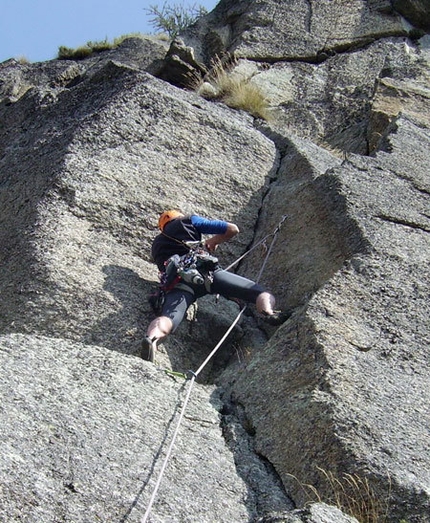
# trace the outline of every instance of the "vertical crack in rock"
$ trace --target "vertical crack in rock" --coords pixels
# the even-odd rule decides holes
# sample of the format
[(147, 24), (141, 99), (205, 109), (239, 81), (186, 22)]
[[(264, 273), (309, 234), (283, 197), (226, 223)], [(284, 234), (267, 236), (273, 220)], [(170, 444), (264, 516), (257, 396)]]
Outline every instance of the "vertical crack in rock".
[(247, 503), (252, 514), (250, 520), (254, 521), (258, 518), (264, 518), (273, 517), (280, 513), (284, 513), (295, 508), (293, 503), (287, 494), (281, 480), (272, 465), (262, 456), (257, 454), (254, 441), (255, 433), (241, 405), (234, 402), (224, 391), (222, 400), (224, 405), (221, 415), (221, 425), (226, 443), (233, 454), (238, 473), (249, 487)]
[(312, 1), (313, 0), (306, 0), (308, 11), (306, 17), (305, 24), (305, 28), (306, 32), (310, 34), (312, 31), (313, 6)]

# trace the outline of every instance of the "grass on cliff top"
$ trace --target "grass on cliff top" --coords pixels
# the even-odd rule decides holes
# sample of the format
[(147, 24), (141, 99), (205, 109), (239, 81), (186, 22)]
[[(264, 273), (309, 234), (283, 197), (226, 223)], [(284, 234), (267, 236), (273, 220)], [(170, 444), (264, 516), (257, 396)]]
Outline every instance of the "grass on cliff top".
[[(60, 46), (57, 57), (58, 59), (67, 60), (82, 60), (94, 54), (116, 48), (127, 38), (140, 38), (144, 36), (140, 33), (130, 33), (116, 38), (111, 42), (107, 39), (100, 41), (94, 41), (96, 42), (89, 41), (84, 45), (74, 49), (64, 46)], [(158, 35), (157, 38), (164, 39), (163, 35)]]
[(212, 62), (212, 66), (208, 73), (203, 77), (197, 77), (193, 79), (192, 83), (195, 90), (203, 97), (210, 100), (221, 101), (231, 108), (245, 111), (256, 117), (269, 121), (272, 117), (269, 107), (269, 104), (261, 89), (249, 78), (234, 72), (233, 69), (237, 64), (237, 60), (230, 56), (223, 60), (218, 57)]
[[(158, 32), (156, 36), (162, 39), (173, 39), (180, 32), (194, 24), (198, 19), (208, 13), (204, 6), (194, 4), (190, 6), (185, 6), (179, 3), (170, 5), (166, 2), (161, 7), (153, 5), (146, 9), (147, 14), (152, 17), (149, 22)], [(119, 37), (110, 42), (106, 39), (102, 41), (94, 42), (90, 41), (76, 49), (60, 46), (57, 59), (70, 59), (77, 60), (84, 59), (93, 54), (112, 49), (118, 46), (126, 38), (143, 36), (139, 33), (135, 33)]]

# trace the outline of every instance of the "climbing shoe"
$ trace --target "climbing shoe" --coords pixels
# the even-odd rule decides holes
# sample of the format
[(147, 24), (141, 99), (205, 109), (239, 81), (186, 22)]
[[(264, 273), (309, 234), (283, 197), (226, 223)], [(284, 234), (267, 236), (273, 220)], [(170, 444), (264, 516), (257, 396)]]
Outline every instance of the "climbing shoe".
[(270, 325), (274, 326), (278, 326), (284, 323), (292, 314), (292, 310), (286, 309), (288, 310), (282, 311), (274, 311), (273, 314), (269, 314), (265, 312), (262, 313), (263, 319), (264, 321)]
[(147, 336), (142, 340), (141, 349), (141, 358), (144, 360), (149, 361), (153, 363), (155, 358), (156, 344), (157, 339), (151, 339)]

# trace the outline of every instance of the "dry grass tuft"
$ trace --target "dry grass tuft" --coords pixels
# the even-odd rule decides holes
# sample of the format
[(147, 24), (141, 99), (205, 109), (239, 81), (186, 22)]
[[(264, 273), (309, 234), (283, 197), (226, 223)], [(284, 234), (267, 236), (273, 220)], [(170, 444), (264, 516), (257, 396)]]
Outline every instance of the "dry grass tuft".
[(340, 480), (332, 473), (319, 468), (318, 469), (326, 480), (332, 491), (332, 502), (343, 511), (353, 516), (361, 523), (383, 523), (387, 521), (390, 492), (387, 499), (381, 499), (373, 490), (367, 478), (363, 478), (356, 474), (343, 474)]
[(235, 109), (244, 110), (248, 112), (255, 117), (262, 118), (266, 120), (270, 119), (267, 101), (258, 86), (246, 80), (237, 79), (233, 79), (229, 90), (224, 96), (223, 100), (226, 105)]
[(193, 88), (202, 96), (207, 99), (216, 100), (220, 101), (232, 108), (246, 111), (255, 117), (267, 120), (271, 120), (271, 115), (268, 102), (260, 88), (249, 79), (232, 71), (237, 64), (237, 60), (233, 57), (229, 56), (223, 60), (218, 57), (212, 62), (212, 66), (208, 73), (202, 78), (200, 77), (195, 78), (193, 82)]
[(323, 502), (337, 507), (345, 513), (354, 517), (361, 523), (386, 523), (388, 520), (389, 500), (391, 495), (391, 483), (389, 482), (390, 488), (387, 496), (382, 499), (373, 489), (369, 483), (368, 479), (362, 477), (357, 474), (351, 474), (345, 473), (339, 478), (332, 473), (328, 472), (321, 468), (317, 467), (323, 478), (326, 484), (325, 492), (331, 492), (331, 494), (323, 497), (313, 485), (300, 483), (295, 476), (289, 475), (298, 482), (308, 498), (309, 502)]

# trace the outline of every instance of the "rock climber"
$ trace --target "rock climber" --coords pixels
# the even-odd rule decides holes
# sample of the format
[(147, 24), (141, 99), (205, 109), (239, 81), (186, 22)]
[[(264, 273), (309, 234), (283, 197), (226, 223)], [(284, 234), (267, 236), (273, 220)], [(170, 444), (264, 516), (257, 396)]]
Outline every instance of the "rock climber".
[[(148, 326), (146, 337), (142, 340), (141, 357), (145, 360), (153, 362), (158, 341), (175, 331), (183, 319), (189, 306), (199, 298), (208, 294), (218, 294), (228, 299), (236, 299), (255, 304), (258, 311), (266, 322), (272, 325), (280, 325), (291, 315), (290, 311), (274, 311), (275, 299), (272, 294), (253, 281), (220, 268), (217, 259), (212, 255), (216, 250), (218, 245), (231, 239), (239, 233), (237, 225), (221, 220), (214, 220), (195, 215), (186, 215), (178, 210), (168, 210), (161, 214), (158, 221), (160, 232), (153, 241), (151, 255), (160, 272), (160, 281), (164, 286), (163, 299), (158, 316)], [(213, 235), (204, 241), (204, 246), (195, 255), (192, 245), (202, 245), (202, 235)], [(166, 283), (166, 272), (168, 277), (170, 281)]]

